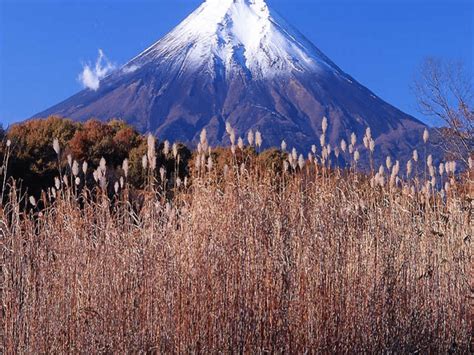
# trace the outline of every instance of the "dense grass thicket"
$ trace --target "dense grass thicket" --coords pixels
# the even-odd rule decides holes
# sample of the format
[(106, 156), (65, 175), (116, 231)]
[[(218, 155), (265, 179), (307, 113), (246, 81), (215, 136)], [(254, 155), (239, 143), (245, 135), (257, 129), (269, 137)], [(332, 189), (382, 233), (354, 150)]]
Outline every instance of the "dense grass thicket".
[[(66, 169), (61, 164), (49, 188), (40, 195), (22, 194), (14, 180), (5, 179), (3, 203), (0, 208), (0, 233), (2, 240), (2, 313), (3, 353), (162, 353), (216, 353), (221, 352), (276, 353), (472, 353), (472, 240), (473, 168), (457, 175), (454, 161), (435, 168), (429, 156), (421, 172), (408, 165), (402, 174), (399, 163), (388, 159), (385, 165), (365, 176), (356, 172), (358, 151), (341, 143), (341, 152), (351, 157), (351, 167), (340, 169), (326, 166), (331, 152), (325, 144), (321, 151), (307, 157), (280, 149), (257, 154), (262, 138), (259, 133), (248, 137), (250, 148), (234, 138), (235, 145), (225, 153), (208, 148), (205, 131), (185, 175), (156, 158), (173, 159), (175, 169), (180, 161), (180, 152), (166, 144), (159, 146), (150, 135), (140, 166), (143, 182), (142, 189), (133, 188), (129, 181), (130, 165), (126, 159), (117, 170), (101, 158), (97, 166), (89, 166), (70, 158)], [(60, 159), (62, 146), (56, 139), (51, 145)], [(373, 149), (368, 130), (367, 149)], [(120, 173), (110, 177), (109, 168)]]

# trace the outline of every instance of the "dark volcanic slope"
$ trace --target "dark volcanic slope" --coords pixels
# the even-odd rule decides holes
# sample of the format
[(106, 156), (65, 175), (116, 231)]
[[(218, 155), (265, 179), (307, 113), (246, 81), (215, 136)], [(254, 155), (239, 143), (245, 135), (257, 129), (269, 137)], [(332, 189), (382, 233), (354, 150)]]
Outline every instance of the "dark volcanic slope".
[(229, 121), (240, 136), (251, 129), (261, 131), (266, 146), (279, 146), (282, 139), (301, 150), (319, 142), (322, 117), (327, 116), (329, 121), (328, 137), (333, 147), (354, 132), (360, 137), (369, 125), (376, 140), (378, 155), (407, 155), (419, 141), (424, 124), (383, 101), (342, 71), (299, 33), (271, 11), (262, 0), (208, 0), (172, 32), (122, 68), (103, 80), (98, 91), (86, 90), (35, 116), (42, 117), (54, 114), (79, 120), (85, 120), (94, 117), (105, 120), (115, 117), (120, 117), (143, 132), (155, 132), (159, 138), (185, 142), (195, 142), (204, 127), (212, 144), (226, 144), (225, 122)]

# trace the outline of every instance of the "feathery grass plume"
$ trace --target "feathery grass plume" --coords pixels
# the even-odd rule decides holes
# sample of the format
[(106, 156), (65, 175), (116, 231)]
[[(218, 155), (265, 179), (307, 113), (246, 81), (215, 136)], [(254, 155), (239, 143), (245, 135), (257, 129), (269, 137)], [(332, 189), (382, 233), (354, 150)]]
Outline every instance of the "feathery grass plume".
[(211, 156), (209, 156), (207, 162), (207, 168), (209, 172), (212, 170), (213, 166), (213, 161)]
[(121, 176), (119, 180), (120, 184), (120, 187), (123, 189), (125, 185), (125, 181), (123, 176)]
[(231, 146), (231, 151), (234, 156), (236, 153), (236, 146), (234, 145)]
[(229, 121), (226, 121), (225, 126), (227, 134), (229, 134), (229, 136), (232, 132), (232, 127)]
[(77, 186), (79, 186), (81, 182), (81, 181), (80, 177), (76, 177), (75, 180), (76, 187)]
[(174, 159), (176, 160), (178, 156), (178, 146), (175, 142), (172, 146), (172, 154)]
[(188, 178), (187, 175), (184, 179), (184, 185), (186, 189), (188, 186)]
[(297, 161), (298, 157), (298, 154), (296, 148), (293, 148), (291, 154), (292, 160)]
[(357, 137), (355, 133), (353, 132), (351, 135), (351, 144), (355, 149), (355, 146), (357, 142)]
[(303, 169), (305, 165), (305, 161), (303, 156), (304, 155), (300, 154), (298, 160), (298, 165), (301, 171)]
[(104, 176), (105, 174), (107, 169), (106, 162), (105, 158), (103, 156), (100, 160), (99, 166), (100, 170), (100, 171)]
[(54, 178), (55, 186), (56, 190), (60, 190), (61, 184), (61, 182), (59, 178), (57, 177)]
[(200, 155), (196, 155), (195, 158), (194, 164), (196, 169), (199, 170), (201, 166), (201, 157)]
[(329, 144), (328, 143), (326, 147), (328, 156), (330, 156), (332, 151), (331, 145)]
[(387, 169), (389, 169), (390, 170), (392, 166), (392, 161), (390, 156), (387, 156), (386, 159), (386, 165)]
[(169, 154), (170, 150), (170, 142), (167, 140), (164, 141), (163, 150), (163, 154), (166, 158)]
[(261, 148), (262, 144), (263, 144), (263, 140), (261, 132), (257, 130), (255, 136), (255, 141), (257, 148)]
[(432, 155), (429, 155), (427, 159), (427, 166), (429, 167), (433, 165), (433, 159)]
[(323, 134), (325, 134), (327, 130), (328, 126), (328, 121), (327, 117), (324, 116), (322, 120), (322, 130)]
[(102, 190), (105, 191), (106, 191), (107, 187), (107, 180), (105, 176), (100, 176), (99, 179), (99, 184)]
[(316, 144), (315, 146), (314, 143), (311, 147), (311, 152), (314, 154), (316, 154), (317, 150)]
[(60, 155), (60, 151), (61, 151), (59, 140), (56, 138), (54, 138), (53, 143), (53, 148), (55, 152), (58, 156)]
[(243, 151), (244, 147), (244, 142), (242, 138), (240, 136), (238, 139), (238, 146), (241, 151)]
[(70, 153), (69, 155), (68, 153), (67, 157), (67, 161), (70, 168), (71, 168), (73, 163), (73, 159)]
[(34, 196), (30, 196), (29, 199), (30, 204), (34, 207), (36, 207), (37, 203), (36, 204), (36, 200)]
[(122, 168), (124, 172), (125, 178), (128, 178), (129, 170), (129, 160), (126, 158), (125, 158), (122, 164)]
[(334, 150), (334, 152), (336, 159), (338, 159), (340, 155), (340, 151), (338, 147), (337, 146)]
[(412, 157), (414, 162), (416, 163), (416, 161), (417, 163), (419, 158), (417, 150), (414, 150), (413, 153)]
[(120, 186), (119, 187), (119, 182), (116, 181), (114, 184), (114, 188), (115, 194), (118, 194)]
[(367, 150), (369, 149), (369, 145), (370, 143), (369, 138), (366, 137), (368, 136), (364, 136), (363, 138), (363, 142), (364, 146)]
[(411, 175), (413, 166), (412, 167), (413, 163), (412, 165), (412, 160), (408, 160), (406, 168), (407, 172), (407, 176), (409, 177)]
[(150, 164), (150, 169), (153, 171), (155, 171), (157, 166), (157, 157), (155, 156), (153, 157), (152, 158)]
[(399, 174), (400, 166), (399, 161), (395, 161), (397, 162), (393, 165), (392, 170), (392, 176), (397, 176)]
[(454, 175), (456, 172), (457, 167), (457, 163), (455, 161), (451, 161), (451, 169), (450, 169), (452, 174)]
[(180, 177), (177, 177), (176, 180), (176, 185), (179, 189), (181, 187), (182, 183), (182, 181)]
[(469, 169), (473, 169), (474, 164), (473, 159), (471, 156), (468, 158), (468, 163)]
[(252, 130), (249, 130), (247, 135), (247, 139), (249, 144), (249, 146), (253, 146), (254, 140), (254, 134)]
[(282, 140), (281, 145), (281, 150), (282, 152), (286, 152), (287, 146), (286, 142), (284, 141), (286, 140)]
[(352, 155), (354, 152), (354, 145), (350, 144), (349, 147), (348, 151), (350, 152), (348, 153)]
[(320, 146), (323, 147), (325, 146), (325, 134), (322, 134), (320, 137)]
[(93, 173), (93, 178), (96, 183), (98, 182), (100, 175), (100, 173), (98, 169), (96, 170), (94, 170)]
[(72, 173), (75, 178), (79, 173), (79, 165), (77, 161), (75, 160), (74, 159), (72, 166)]
[(354, 155), (354, 161), (357, 163), (358, 162), (360, 158), (360, 154), (358, 150), (355, 150)]
[(369, 145), (369, 149), (372, 154), (375, 150), (375, 141), (372, 139), (370, 139)]
[(205, 128), (201, 131), (200, 136), (200, 142), (203, 146), (206, 145), (207, 147), (207, 130)]
[(385, 172), (385, 169), (383, 165), (380, 165), (378, 172), (378, 174), (383, 176)]
[(308, 155), (308, 162), (311, 164), (313, 161), (313, 156), (311, 152), (309, 152)]
[(287, 172), (289, 168), (289, 164), (290, 165), (288, 161), (285, 160), (283, 163), (283, 168), (284, 172)]
[(342, 152), (345, 153), (347, 149), (347, 144), (345, 140), (343, 139), (342, 138), (340, 145)]
[(55, 200), (57, 197), (57, 190), (53, 187), (52, 186), (51, 191), (52, 196)]
[(10, 147), (12, 142), (11, 141), (9, 138), (6, 142), (6, 146), (9, 147)]
[(326, 146), (324, 147), (323, 147), (321, 155), (324, 160), (327, 160), (329, 156), (328, 150)]
[(88, 164), (87, 161), (84, 161), (82, 165), (82, 171), (84, 175), (87, 175), (88, 168)]
[(367, 127), (366, 129), (365, 136), (368, 138), (369, 142), (372, 138), (371, 132), (371, 128), (369, 127)]
[(165, 177), (166, 171), (164, 167), (160, 167), (159, 172), (160, 174), (160, 178), (163, 183), (165, 181)]
[(429, 132), (427, 128), (426, 127), (423, 133), (423, 140), (425, 144), (428, 142), (429, 138)]
[(438, 169), (439, 175), (442, 177), (443, 176), (445, 171), (445, 167), (443, 163), (440, 163)]
[(154, 136), (150, 133), (147, 137), (147, 153), (148, 163), (151, 163), (152, 159), (156, 156), (156, 140)]
[(147, 155), (143, 155), (142, 158), (142, 166), (143, 170), (146, 170), (148, 166), (148, 160)]

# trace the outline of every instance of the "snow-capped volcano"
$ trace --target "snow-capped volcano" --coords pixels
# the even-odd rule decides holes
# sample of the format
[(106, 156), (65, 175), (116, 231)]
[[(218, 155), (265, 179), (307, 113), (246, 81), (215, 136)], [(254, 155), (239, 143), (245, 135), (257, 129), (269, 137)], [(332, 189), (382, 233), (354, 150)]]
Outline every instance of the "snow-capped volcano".
[(207, 0), (171, 32), (119, 69), (102, 80), (98, 91), (86, 90), (35, 116), (40, 117), (55, 114), (80, 120), (93, 117), (101, 119), (121, 118), (144, 132), (149, 131), (156, 133), (159, 138), (188, 143), (197, 141), (201, 129), (206, 128), (211, 144), (228, 144), (225, 126), (227, 120), (242, 137), (250, 129), (261, 131), (266, 146), (279, 146), (283, 138), (291, 146), (306, 150), (320, 139), (322, 118), (326, 116), (329, 121), (328, 140), (334, 146), (355, 131), (360, 138), (367, 127), (371, 127), (380, 155), (408, 152), (419, 140), (423, 124), (386, 103), (345, 73), (301, 34), (274, 12), (264, 0)]
[(227, 73), (239, 69), (256, 78), (267, 78), (277, 75), (288, 75), (293, 71), (305, 71), (330, 70), (341, 72), (338, 68), (316, 48), (269, 9), (264, 0), (207, 0), (201, 6), (176, 28), (161, 40), (156, 43), (125, 66), (126, 71), (151, 61), (162, 61), (173, 60), (180, 69), (191, 71), (205, 63), (209, 74), (214, 76), (222, 70)]

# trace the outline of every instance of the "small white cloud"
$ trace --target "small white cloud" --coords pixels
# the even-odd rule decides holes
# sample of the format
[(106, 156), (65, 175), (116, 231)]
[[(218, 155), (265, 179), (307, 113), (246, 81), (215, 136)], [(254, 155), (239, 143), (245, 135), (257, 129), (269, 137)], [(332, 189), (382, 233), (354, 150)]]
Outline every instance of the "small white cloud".
[(85, 64), (83, 70), (79, 75), (78, 79), (82, 84), (86, 88), (96, 91), (100, 88), (100, 82), (105, 76), (111, 72), (116, 68), (114, 64), (110, 62), (104, 53), (102, 49), (99, 49), (99, 54), (95, 66), (89, 64)]

